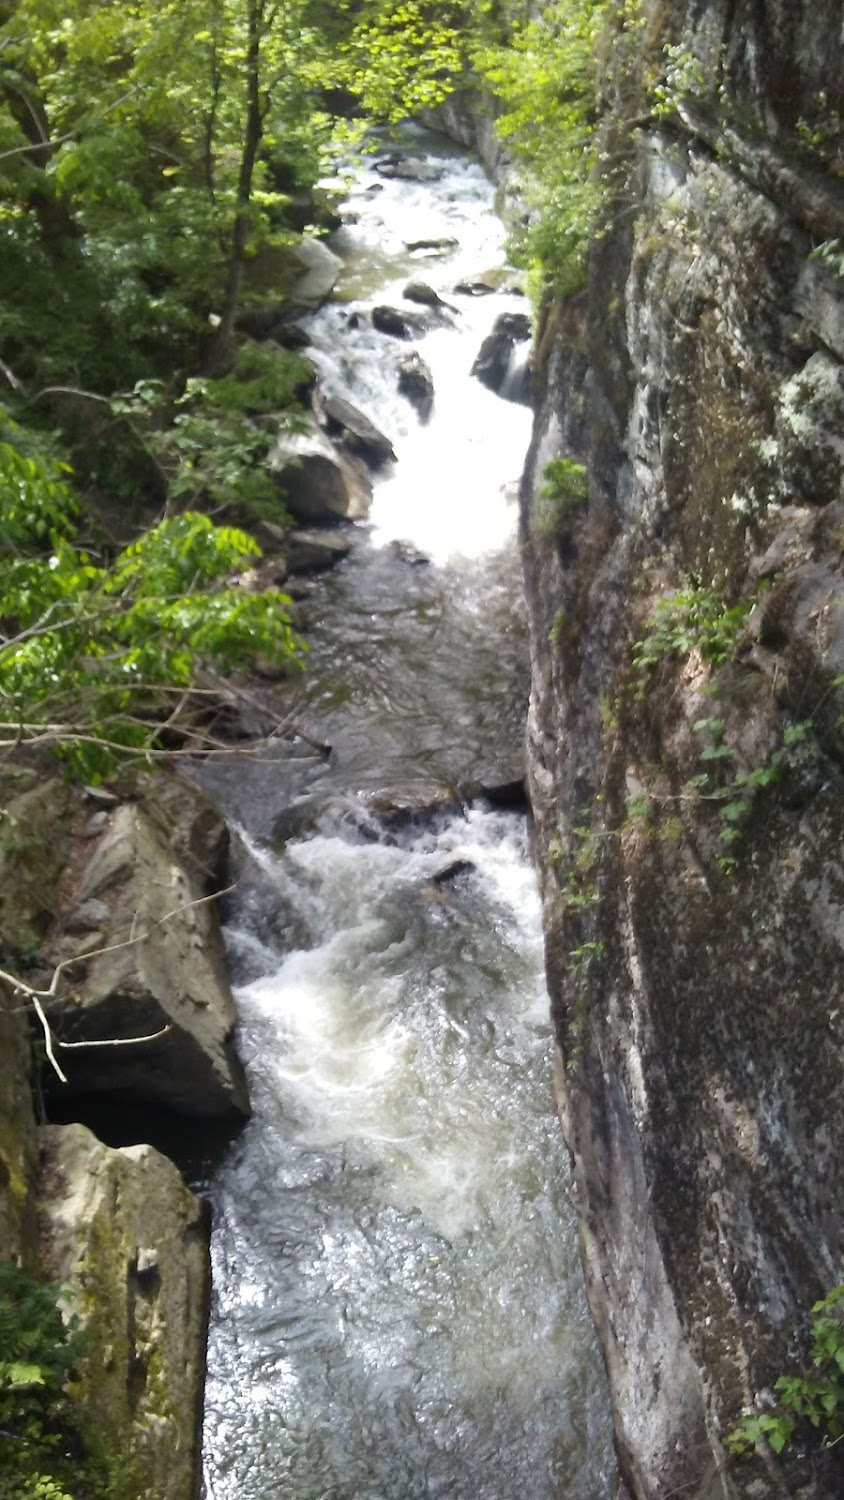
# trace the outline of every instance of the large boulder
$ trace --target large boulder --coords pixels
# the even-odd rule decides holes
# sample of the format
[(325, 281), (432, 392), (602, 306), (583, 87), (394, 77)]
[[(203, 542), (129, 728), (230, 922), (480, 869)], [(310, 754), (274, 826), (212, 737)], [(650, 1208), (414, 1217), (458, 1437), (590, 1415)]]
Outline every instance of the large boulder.
[(307, 433), (281, 436), (271, 456), (271, 465), (277, 476), (284, 506), (297, 521), (307, 526), (336, 524), (341, 520), (366, 518), (371, 500), (371, 485), (364, 464), (352, 454), (340, 452), (315, 425)]
[(236, 1119), (249, 1113), (245, 1078), (233, 1044), (235, 1013), (216, 915), (206, 897), (216, 889), (226, 830), (202, 793), (188, 783), (150, 780), (137, 803), (123, 803), (105, 812), (103, 829), (79, 847), (66, 879), (64, 937), (53, 940), (51, 958), (74, 960), (48, 1009), (70, 1097), (103, 1093), (135, 1103), (152, 1103), (187, 1116)]
[(289, 299), (291, 311), (297, 314), (303, 311), (317, 310), (330, 296), (343, 269), (343, 262), (322, 241), (306, 237), (294, 248), (293, 255), (302, 271), (290, 289)]
[(415, 350), (398, 358), (397, 365), (398, 389), (410, 402), (414, 406), (422, 420), (426, 421), (431, 413), (434, 397), (433, 377), (427, 364)]
[(397, 457), (390, 441), (364, 413), (344, 398), (334, 395), (319, 397), (318, 409), (330, 436), (342, 442), (345, 449), (360, 457), (370, 465), (377, 468), (387, 462), (394, 462)]
[(72, 1308), (86, 1337), (71, 1392), (82, 1430), (92, 1433), (105, 1454), (119, 1459), (123, 1476), (137, 1500), (196, 1500), (200, 1491), (200, 1444), (209, 1286), (209, 1221), (203, 1204), (184, 1185), (175, 1166), (146, 1144), (117, 1150), (102, 1145), (84, 1126), (46, 1127), (39, 1132), (41, 1152), (41, 1243), (43, 1271), (70, 1292)]

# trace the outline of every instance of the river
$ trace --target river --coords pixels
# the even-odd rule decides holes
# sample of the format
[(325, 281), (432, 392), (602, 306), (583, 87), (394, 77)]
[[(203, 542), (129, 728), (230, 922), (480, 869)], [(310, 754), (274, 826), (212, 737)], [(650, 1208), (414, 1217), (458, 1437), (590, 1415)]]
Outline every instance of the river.
[[(410, 146), (442, 175), (426, 182), (381, 179), (371, 162), (360, 164), (335, 244), (346, 264), (337, 299), (310, 320), (323, 386), (356, 402), (392, 439), (399, 460), (377, 481), (369, 525), (358, 527), (351, 559), (312, 588), (305, 722), (334, 748), (327, 765), (303, 745), (252, 764), (210, 767), (202, 779), (241, 830), (243, 878), (225, 928), (255, 1114), (207, 1183), (214, 1210), (212, 1310), (204, 1451), (208, 1500), (606, 1500), (612, 1469), (606, 1392), (581, 1281), (565, 1151), (554, 1110), (539, 904), (524, 814), (468, 796), (466, 787), (504, 783), (518, 773), (529, 675), (517, 552), (515, 487), (529, 436), (530, 412), (485, 390), (468, 370), (497, 313), (525, 307), (514, 291), (473, 298), (453, 294), (459, 279), (504, 261), (492, 190), (477, 164), (429, 135), (415, 134)], [(364, 315), (375, 301), (398, 307), (408, 278), (425, 279), (456, 309), (415, 343), (434, 374), (435, 410), (425, 425), (396, 389), (394, 355), (408, 348), (374, 331)], [(448, 256), (412, 255), (407, 241), (453, 237)]]

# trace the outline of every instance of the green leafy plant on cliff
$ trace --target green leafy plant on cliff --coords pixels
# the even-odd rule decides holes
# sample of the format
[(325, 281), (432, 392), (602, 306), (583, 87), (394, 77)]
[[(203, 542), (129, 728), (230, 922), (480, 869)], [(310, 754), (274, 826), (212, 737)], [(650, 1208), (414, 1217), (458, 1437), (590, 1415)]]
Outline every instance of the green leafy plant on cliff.
[[(735, 659), (745, 637), (746, 624), (755, 598), (729, 606), (715, 590), (696, 588), (665, 598), (648, 617), (643, 634), (633, 648), (633, 661), (636, 671), (634, 695), (640, 702), (646, 698), (656, 669), (673, 659), (687, 660), (694, 653), (714, 671), (705, 689), (713, 699), (721, 696), (725, 688), (717, 670)], [(719, 825), (718, 837), (722, 850), (717, 863), (726, 874), (733, 870), (738, 846), (758, 794), (780, 781), (794, 752), (809, 739), (814, 724), (810, 718), (785, 724), (769, 754), (757, 764), (736, 769), (741, 756), (725, 737), (726, 719), (714, 712), (697, 719), (692, 728), (701, 741), (698, 756), (701, 769), (687, 780), (679, 800), (709, 802), (717, 805)]]
[(673, 657), (689, 657), (695, 650), (704, 662), (717, 666), (725, 662), (734, 652), (752, 607), (752, 602), (741, 602), (730, 607), (714, 589), (694, 587), (667, 597), (661, 601), (645, 622), (645, 631), (633, 648), (633, 662), (638, 674), (637, 695), (643, 697), (646, 690), (649, 671)]
[(537, 491), (537, 503), (531, 525), (532, 533), (538, 537), (553, 537), (557, 535), (566, 519), (571, 513), (586, 503), (588, 496), (588, 480), (586, 466), (569, 457), (559, 457), (548, 462), (543, 470), (543, 482)]
[(773, 1385), (778, 1397), (777, 1410), (746, 1412), (728, 1438), (728, 1445), (732, 1453), (741, 1457), (751, 1456), (759, 1442), (765, 1443), (776, 1453), (781, 1452), (791, 1440), (800, 1423), (808, 1423), (820, 1436), (824, 1446), (833, 1446), (844, 1438), (844, 1285), (839, 1285), (812, 1307), (810, 1363), (800, 1374), (782, 1374)]

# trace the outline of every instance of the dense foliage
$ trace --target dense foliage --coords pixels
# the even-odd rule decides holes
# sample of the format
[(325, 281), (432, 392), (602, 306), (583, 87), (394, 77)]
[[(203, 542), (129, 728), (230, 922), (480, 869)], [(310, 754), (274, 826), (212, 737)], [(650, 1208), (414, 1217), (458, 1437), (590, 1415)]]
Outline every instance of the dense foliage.
[(0, 599), (0, 618), (15, 624), (0, 646), (0, 674), (2, 681), (0, 747), (54, 747), (73, 772), (96, 780), (126, 756), (148, 755), (162, 743), (162, 730), (175, 722), (184, 736), (184, 711), (195, 692), (198, 664), (203, 661), (224, 670), (258, 651), (279, 665), (294, 657), (296, 645), (282, 596), (274, 591), (251, 592), (223, 580), (260, 554), (254, 540), (235, 528), (217, 526), (203, 513), (188, 511), (159, 522), (103, 566), (73, 542), (76, 498), (54, 465), (22, 455), (9, 441), (0, 444), (0, 482), (12, 500), (0, 521), (0, 555), (4, 562)]
[[(331, 91), (354, 90), (382, 118), (441, 96), (455, 60), (448, 51), (449, 31), (421, 4), (325, 4), (318, 0), (95, 0), (8, 0), (0, 5), (0, 251), (5, 269), (0, 314), (0, 370), (6, 410), (0, 417), (0, 676), (0, 748), (53, 747), (76, 774), (101, 776), (125, 755), (165, 749), (176, 710), (184, 727), (186, 695), (195, 721), (197, 673), (209, 665), (223, 671), (256, 651), (277, 666), (297, 649), (280, 595), (245, 591), (223, 577), (257, 558), (260, 550), (238, 526), (262, 516), (285, 519), (267, 461), (280, 425), (296, 426), (310, 371), (297, 355), (237, 335), (237, 310), (252, 297), (283, 296), (295, 238), (290, 200), (313, 185), (332, 144), (352, 128), (331, 116), (325, 102)], [(205, 510), (238, 523), (213, 526)]]
[(5, 573), (0, 602), (0, 748), (51, 747), (79, 774), (103, 774), (124, 754), (167, 748), (160, 732), (206, 662), (225, 670), (247, 651), (286, 661), (295, 646), (279, 596), (223, 585), (223, 575), (253, 559), (258, 550), (240, 528), (262, 518), (284, 519), (267, 459), (280, 426), (296, 427), (309, 372), (299, 357), (273, 345), (250, 343), (237, 332), (238, 311), (251, 301), (284, 298), (304, 200), (333, 151), (370, 120), (389, 121), (437, 104), (474, 69), (502, 100), (500, 129), (522, 165), (531, 212), (516, 253), (563, 290), (577, 283), (595, 216), (595, 52), (610, 0), (553, 0), (535, 20), (531, 8), (488, 0), (341, 0), (0, 0), (0, 248), (5, 272), (0, 321), (0, 373), (5, 411), (0, 432), (0, 547)]
[(61, 1294), (55, 1286), (38, 1282), (9, 1262), (0, 1262), (0, 1494), (7, 1500), (116, 1500), (117, 1491), (111, 1482), (104, 1458), (91, 1452), (74, 1426), (71, 1406), (65, 1398), (65, 1387), (83, 1347), (74, 1319), (65, 1322), (60, 1306)]

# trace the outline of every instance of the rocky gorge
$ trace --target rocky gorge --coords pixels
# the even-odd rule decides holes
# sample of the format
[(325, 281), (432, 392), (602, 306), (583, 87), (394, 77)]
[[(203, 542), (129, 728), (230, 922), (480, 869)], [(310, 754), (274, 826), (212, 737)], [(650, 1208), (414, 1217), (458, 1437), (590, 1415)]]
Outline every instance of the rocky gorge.
[[(842, 1279), (841, 806), (842, 287), (828, 248), (842, 231), (841, 183), (816, 141), (840, 88), (840, 6), (656, 3), (643, 5), (639, 60), (675, 59), (673, 95), (655, 110), (616, 79), (605, 126), (607, 148), (625, 155), (625, 189), (609, 188), (606, 233), (591, 253), (588, 286), (543, 308), (531, 358), (535, 423), (521, 495), (521, 538), (530, 622), (529, 794), (535, 822), (562, 1118), (589, 1300), (608, 1377), (618, 1473), (557, 1466), (554, 1495), (662, 1500), (679, 1492), (705, 1500), (834, 1499), (842, 1485), (841, 1452), (801, 1433), (784, 1453), (733, 1459), (725, 1441), (746, 1406), (772, 1410), (776, 1377), (805, 1365), (808, 1306)], [(98, 1093), (192, 1122), (249, 1114), (216, 909), (233, 873), (280, 904), (286, 880), (249, 846), (272, 823), (282, 852), (311, 819), (328, 860), (349, 820), (348, 780), (315, 808), (311, 765), (293, 768), (279, 806), (263, 781), (260, 825), (234, 840), (207, 797), (181, 778), (152, 777), (127, 801), (21, 778), (7, 790), (13, 835), (3, 851), (2, 925), (20, 950), (40, 948), (48, 967), (24, 972), (39, 991), (68, 962), (74, 996), (46, 1012), (63, 1040), (86, 1044), (145, 1036), (125, 1049), (58, 1052), (76, 1102)], [(4, 1003), (0, 1215), (4, 1252), (72, 1287), (91, 1327), (85, 1403), (116, 1448), (133, 1453), (135, 1494), (178, 1500), (195, 1494), (209, 1291), (207, 1216), (165, 1159), (148, 1147), (105, 1148), (79, 1123), (36, 1130), (26, 1078), (25, 1011), (7, 992)], [(344, 520), (366, 515), (373, 477), (393, 464), (380, 429), (329, 391), (308, 432), (277, 454), (300, 532), (262, 536), (279, 574), (356, 553)], [(382, 761), (393, 704), (374, 731), (355, 722), (343, 758), (354, 774), (356, 837), (371, 846), (374, 818), (392, 818), (389, 882), (409, 879), (444, 925), (462, 912), (432, 896), (484, 859), (486, 833), (466, 853), (452, 824), (426, 848), (402, 844), (408, 813), (445, 797), (445, 813), (519, 776), (507, 728), (508, 770), (450, 761), (436, 740), (403, 805), (378, 771), (360, 788), (360, 766), (376, 742)], [(412, 342), (462, 295), (451, 286), (373, 307), (367, 348), (390, 349), (390, 381), (424, 421), (438, 397), (436, 380)], [(482, 363), (500, 389), (509, 371), (526, 395), (520, 324), (507, 323)], [(502, 167), (485, 112), (455, 100), (441, 121)], [(425, 546), (395, 556), (424, 619)], [(551, 1406), (565, 1351), (532, 1307), (551, 1365), (540, 1399)], [(306, 727), (327, 739), (344, 707), (336, 685)], [(586, 498), (553, 483), (561, 458), (587, 466)], [(535, 1395), (505, 1368), (517, 1424), (529, 1428)], [(432, 1302), (443, 1243), (429, 1239), (421, 1298)], [(508, 1432), (506, 1485), (536, 1462)], [(446, 1460), (427, 1477), (446, 1493), (455, 1439), (439, 1437)], [(383, 1275), (418, 1253), (396, 1233)], [(249, 941), (270, 941), (259, 923), (238, 925), (240, 963)], [(330, 1143), (319, 1142), (322, 1177), (342, 1172)], [(286, 944), (313, 916), (296, 908), (280, 935)], [(362, 615), (384, 614), (381, 594), (364, 586)], [(350, 311), (340, 302), (327, 323), (333, 345)], [(375, 1232), (356, 1203), (357, 1249)], [(341, 956), (352, 967), (366, 914)], [(306, 1167), (286, 1162), (292, 1200)], [(344, 671), (362, 671), (351, 645)]]

